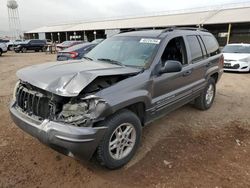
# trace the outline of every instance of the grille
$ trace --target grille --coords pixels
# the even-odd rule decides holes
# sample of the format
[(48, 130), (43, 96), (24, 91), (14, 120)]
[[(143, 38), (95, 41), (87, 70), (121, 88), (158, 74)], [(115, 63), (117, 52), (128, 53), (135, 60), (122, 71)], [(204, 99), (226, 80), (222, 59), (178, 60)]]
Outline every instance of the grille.
[(37, 116), (41, 119), (45, 119), (49, 117), (52, 106), (52, 105), (49, 104), (50, 99), (40, 92), (30, 89), (25, 85), (21, 84), (20, 84), (17, 89), (16, 92), (16, 101), (18, 106), (23, 112), (28, 114), (29, 116), (33, 115)]
[(230, 63), (224, 63), (224, 68), (229, 69), (237, 69), (241, 66), (238, 64), (236, 64), (232, 66)]

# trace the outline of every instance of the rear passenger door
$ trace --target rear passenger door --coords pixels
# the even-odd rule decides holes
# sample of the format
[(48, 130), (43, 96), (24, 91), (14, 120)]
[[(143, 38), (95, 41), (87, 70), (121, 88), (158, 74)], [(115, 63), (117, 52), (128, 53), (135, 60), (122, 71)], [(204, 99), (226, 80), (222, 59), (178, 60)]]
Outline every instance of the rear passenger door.
[(201, 90), (203, 90), (206, 84), (206, 81), (205, 76), (207, 68), (209, 65), (209, 61), (207, 57), (207, 53), (203, 42), (200, 36), (198, 35), (188, 35), (186, 36), (187, 48), (189, 49), (188, 60), (189, 65), (192, 72), (192, 74), (191, 81), (193, 85), (192, 89), (192, 93), (195, 94), (199, 94)]
[(28, 46), (28, 49), (31, 50), (36, 50), (37, 49), (36, 44), (36, 40), (31, 40)]

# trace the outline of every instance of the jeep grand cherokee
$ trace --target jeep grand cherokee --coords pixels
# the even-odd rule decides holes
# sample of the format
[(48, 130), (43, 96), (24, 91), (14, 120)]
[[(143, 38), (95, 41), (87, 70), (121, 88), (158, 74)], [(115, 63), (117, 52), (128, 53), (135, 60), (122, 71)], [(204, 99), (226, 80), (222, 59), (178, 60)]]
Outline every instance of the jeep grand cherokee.
[(216, 84), (220, 78), (223, 71), (223, 57), (219, 50), (218, 44), (213, 35), (204, 30), (193, 28), (169, 28), (165, 30), (136, 31), (119, 34), (104, 41), (86, 55), (84, 59), (70, 63), (48, 63), (25, 68), (16, 72), (19, 80), (15, 88), (13, 102), (10, 109), (14, 122), (22, 129), (37, 138), (42, 142), (60, 152), (72, 157), (89, 159), (95, 154), (102, 165), (112, 169), (118, 168), (126, 164), (134, 155), (139, 145), (143, 127), (154, 120), (194, 100), (194, 105), (201, 110), (206, 110), (210, 108), (215, 98)]

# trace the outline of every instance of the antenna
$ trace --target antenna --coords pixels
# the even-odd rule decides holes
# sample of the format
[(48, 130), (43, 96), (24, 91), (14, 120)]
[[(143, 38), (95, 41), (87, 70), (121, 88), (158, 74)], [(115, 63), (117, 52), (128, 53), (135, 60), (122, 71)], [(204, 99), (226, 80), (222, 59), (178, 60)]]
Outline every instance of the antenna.
[(18, 5), (16, 0), (8, 0), (7, 3), (8, 12), (9, 24), (9, 28), (11, 35), (11, 39), (14, 40), (22, 38), (23, 32), (22, 34), (20, 20), (19, 18)]

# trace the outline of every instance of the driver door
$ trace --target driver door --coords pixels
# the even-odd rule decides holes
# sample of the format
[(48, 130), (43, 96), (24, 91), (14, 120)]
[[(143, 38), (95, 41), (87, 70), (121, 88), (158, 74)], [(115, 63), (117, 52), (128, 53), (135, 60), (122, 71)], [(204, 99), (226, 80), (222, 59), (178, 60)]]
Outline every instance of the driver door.
[(177, 61), (181, 62), (182, 66), (182, 70), (180, 72), (157, 74), (153, 77), (153, 83), (152, 103), (153, 107), (152, 110), (152, 114), (158, 116), (162, 113), (167, 113), (167, 112), (179, 107), (185, 103), (186, 99), (192, 95), (192, 80), (193, 75), (192, 68), (188, 63), (188, 58), (186, 47), (185, 39), (181, 36), (177, 37), (172, 37), (166, 44), (166, 46), (159, 63), (157, 67), (162, 68), (166, 62), (166, 61), (171, 60)]

